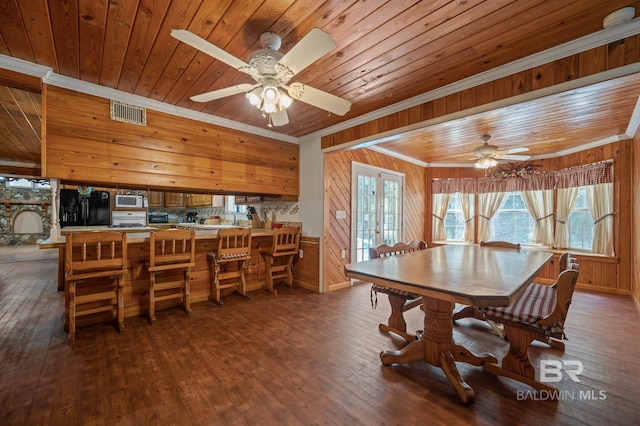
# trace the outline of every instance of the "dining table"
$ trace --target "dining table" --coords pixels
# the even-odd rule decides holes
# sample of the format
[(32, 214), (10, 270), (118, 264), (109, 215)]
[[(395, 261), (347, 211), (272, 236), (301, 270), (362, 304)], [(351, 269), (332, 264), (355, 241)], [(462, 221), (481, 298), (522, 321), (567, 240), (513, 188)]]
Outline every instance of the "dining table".
[(456, 362), (463, 362), (478, 366), (488, 363), (497, 364), (497, 358), (489, 353), (477, 355), (461, 345), (455, 343), (453, 332), (453, 312), (456, 304), (478, 307), (509, 306), (520, 296), (552, 257), (553, 253), (535, 248), (512, 249), (495, 247), (482, 247), (478, 245), (446, 244), (425, 250), (348, 264), (344, 268), (345, 275), (350, 278), (421, 295), (424, 314), (424, 331), (418, 337), (399, 350), (382, 351), (380, 355), (383, 365), (403, 364), (415, 361), (423, 361), (441, 368), (462, 402), (468, 404), (475, 402), (475, 392), (459, 374)]

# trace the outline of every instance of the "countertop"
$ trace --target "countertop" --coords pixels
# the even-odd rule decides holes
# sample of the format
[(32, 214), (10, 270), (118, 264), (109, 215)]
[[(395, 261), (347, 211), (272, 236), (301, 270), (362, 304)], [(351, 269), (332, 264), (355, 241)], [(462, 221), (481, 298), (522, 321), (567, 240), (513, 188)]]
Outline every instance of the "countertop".
[[(105, 226), (66, 226), (61, 229), (61, 241), (54, 243), (48, 241), (39, 245), (41, 249), (54, 248), (58, 248), (64, 246), (64, 236), (71, 233), (99, 231), (108, 231), (127, 232), (128, 243), (136, 243), (148, 241), (150, 232), (160, 230), (163, 228), (153, 226), (124, 228)], [(175, 224), (176, 228), (193, 229), (196, 231), (196, 239), (208, 239), (217, 237), (218, 230), (233, 227), (230, 225), (210, 225), (187, 223), (189, 224)], [(270, 229), (256, 228), (252, 228), (252, 236), (258, 237), (265, 236), (272, 236), (274, 232)]]

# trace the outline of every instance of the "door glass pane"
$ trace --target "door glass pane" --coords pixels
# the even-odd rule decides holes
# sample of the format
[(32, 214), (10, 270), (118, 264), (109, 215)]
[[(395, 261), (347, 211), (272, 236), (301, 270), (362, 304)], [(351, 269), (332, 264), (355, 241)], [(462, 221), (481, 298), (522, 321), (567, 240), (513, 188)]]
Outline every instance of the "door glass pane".
[(377, 178), (363, 175), (358, 175), (357, 180), (357, 186), (358, 190), (356, 211), (357, 216), (356, 229), (355, 231), (357, 239), (356, 252), (356, 261), (369, 260), (368, 248), (376, 246), (376, 192)]
[(399, 191), (400, 187), (399, 182), (388, 180), (384, 180), (383, 207), (384, 216), (383, 227), (383, 243), (386, 244), (392, 245), (399, 242), (400, 220), (400, 204)]

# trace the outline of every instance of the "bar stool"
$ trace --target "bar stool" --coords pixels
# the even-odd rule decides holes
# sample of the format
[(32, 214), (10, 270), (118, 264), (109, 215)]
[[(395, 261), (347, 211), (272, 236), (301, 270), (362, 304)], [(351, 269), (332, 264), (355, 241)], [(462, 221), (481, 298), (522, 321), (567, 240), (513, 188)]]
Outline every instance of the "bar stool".
[[(150, 275), (149, 288), (149, 320), (151, 324), (155, 319), (156, 302), (174, 299), (181, 299), (183, 308), (188, 316), (191, 312), (190, 303), (190, 279), (191, 269), (195, 264), (195, 231), (183, 229), (168, 229), (150, 233), (150, 258), (148, 270)], [(163, 277), (161, 283), (156, 279), (161, 276)]]
[(265, 261), (266, 271), (265, 289), (276, 296), (277, 292), (274, 288), (274, 281), (284, 279), (285, 283), (291, 287), (293, 286), (293, 270), (292, 265), (294, 256), (298, 254), (300, 234), (300, 229), (296, 227), (284, 227), (274, 229), (272, 246), (260, 252)]
[[(218, 231), (218, 243), (217, 250), (208, 253), (211, 275), (211, 301), (222, 306), (221, 295), (221, 289), (236, 288), (234, 292), (247, 298), (245, 270), (250, 271), (251, 233), (251, 228), (225, 228)], [(236, 281), (221, 283), (231, 279), (237, 279)]]
[(65, 319), (70, 344), (75, 341), (76, 319), (80, 317), (104, 315), (110, 313), (111, 319), (116, 319), (118, 331), (122, 331), (124, 327), (124, 307), (122, 285), (122, 280), (127, 270), (127, 234), (109, 231), (99, 231), (70, 234), (66, 235), (65, 250)]

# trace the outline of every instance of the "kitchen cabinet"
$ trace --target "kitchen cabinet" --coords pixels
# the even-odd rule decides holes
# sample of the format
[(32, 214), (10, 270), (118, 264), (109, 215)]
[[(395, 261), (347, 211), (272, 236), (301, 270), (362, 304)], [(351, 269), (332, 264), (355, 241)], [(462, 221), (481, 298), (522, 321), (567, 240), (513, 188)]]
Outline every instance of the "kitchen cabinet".
[(186, 207), (224, 207), (225, 203), (224, 199), (225, 197), (221, 195), (201, 194), (187, 194), (186, 199)]
[(262, 201), (262, 196), (256, 195), (252, 195), (248, 196), (235, 196), (235, 205), (254, 204), (260, 204)]
[(152, 191), (149, 192), (148, 203), (148, 207), (151, 208), (160, 208), (164, 207), (164, 192)]
[(210, 207), (212, 204), (212, 195), (204, 194), (186, 194), (186, 207)]
[(285, 202), (298, 202), (298, 196), (294, 195), (264, 195), (262, 196), (256, 195), (254, 196), (235, 196), (235, 205), (258, 204), (277, 204)]
[(164, 207), (185, 207), (185, 194), (181, 193), (177, 193), (165, 192), (164, 195)]

